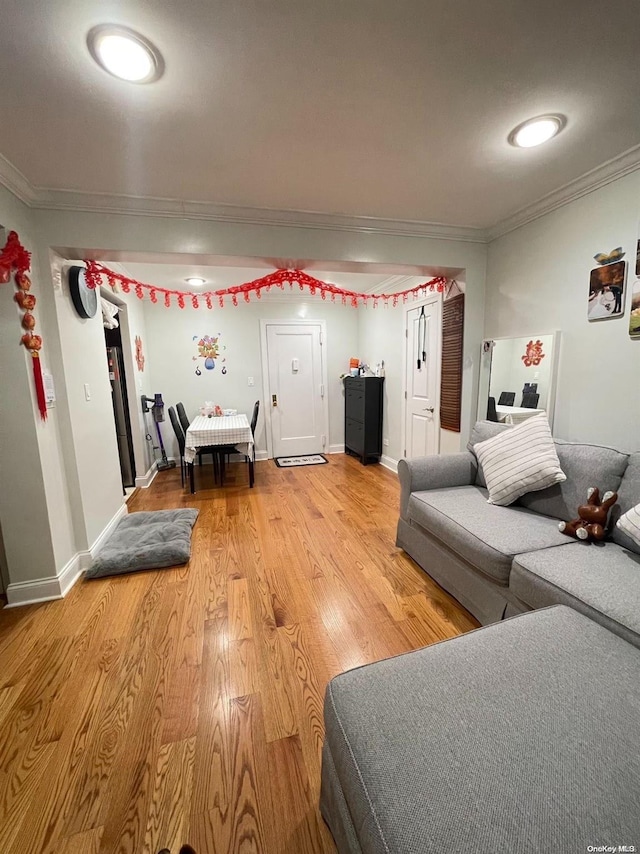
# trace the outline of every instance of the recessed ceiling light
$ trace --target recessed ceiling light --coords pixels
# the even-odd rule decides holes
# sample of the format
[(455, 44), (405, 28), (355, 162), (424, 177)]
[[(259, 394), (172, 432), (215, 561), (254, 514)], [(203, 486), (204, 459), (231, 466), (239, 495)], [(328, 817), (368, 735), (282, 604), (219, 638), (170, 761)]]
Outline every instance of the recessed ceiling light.
[(558, 114), (554, 115), (546, 115), (527, 120), (513, 129), (509, 135), (508, 140), (513, 146), (526, 148), (537, 146), (549, 140), (558, 134), (566, 126), (566, 118), (561, 115)]
[(189, 277), (184, 280), (188, 285), (196, 287), (204, 285), (207, 281), (203, 278), (199, 277)]
[(92, 29), (87, 36), (87, 43), (91, 54), (96, 62), (105, 70), (114, 76), (129, 82), (148, 83), (157, 80), (165, 69), (162, 56), (154, 45), (138, 33), (125, 27), (109, 25), (100, 25)]

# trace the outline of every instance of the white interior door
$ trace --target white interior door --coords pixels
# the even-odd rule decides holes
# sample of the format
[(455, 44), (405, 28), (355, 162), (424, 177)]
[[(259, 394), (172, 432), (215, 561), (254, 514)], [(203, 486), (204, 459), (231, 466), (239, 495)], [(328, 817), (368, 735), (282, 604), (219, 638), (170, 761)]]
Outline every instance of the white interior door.
[(439, 448), (439, 400), (441, 337), (441, 301), (437, 300), (425, 305), (411, 309), (405, 313), (406, 366), (405, 457), (412, 458), (438, 453)]
[(325, 391), (323, 381), (322, 325), (311, 324), (268, 324), (266, 330), (268, 397), (266, 404), (270, 412), (273, 457), (279, 457), (323, 452), (326, 445)]

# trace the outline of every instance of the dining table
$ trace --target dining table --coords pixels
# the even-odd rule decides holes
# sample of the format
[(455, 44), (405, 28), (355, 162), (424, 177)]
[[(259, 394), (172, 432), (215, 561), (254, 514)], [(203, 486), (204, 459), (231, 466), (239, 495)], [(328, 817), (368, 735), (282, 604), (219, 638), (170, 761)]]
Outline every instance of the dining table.
[(496, 410), (498, 421), (513, 425), (521, 423), (531, 417), (546, 411), (542, 409), (503, 405), (497, 404)]
[[(248, 418), (246, 414), (242, 413), (234, 415), (210, 416), (199, 415), (195, 417), (186, 430), (184, 460), (189, 465), (190, 483), (191, 494), (195, 492), (193, 463), (199, 449), (206, 448), (229, 446), (235, 446), (238, 452), (245, 454), (249, 462), (249, 484), (252, 489), (254, 482), (254, 438)], [(221, 471), (224, 472), (224, 454), (221, 452)]]

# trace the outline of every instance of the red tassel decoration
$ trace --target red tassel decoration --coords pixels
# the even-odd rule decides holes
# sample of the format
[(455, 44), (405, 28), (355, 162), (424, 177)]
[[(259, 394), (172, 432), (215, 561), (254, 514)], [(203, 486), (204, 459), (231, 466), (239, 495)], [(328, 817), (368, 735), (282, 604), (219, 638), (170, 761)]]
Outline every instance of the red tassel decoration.
[(37, 353), (32, 353), (33, 371), (38, 407), (42, 420), (46, 421), (48, 416), (46, 404), (46, 399), (42, 374), (40, 359)]

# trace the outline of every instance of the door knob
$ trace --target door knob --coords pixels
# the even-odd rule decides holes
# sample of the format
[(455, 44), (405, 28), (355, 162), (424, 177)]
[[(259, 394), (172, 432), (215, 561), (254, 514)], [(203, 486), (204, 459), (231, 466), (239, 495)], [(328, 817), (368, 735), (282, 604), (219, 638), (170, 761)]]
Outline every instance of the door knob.
[(426, 407), (422, 410), (425, 411), (427, 411), (432, 413), (435, 411), (434, 408), (435, 407)]
[(277, 402), (277, 396), (278, 395), (274, 394), (272, 396), (272, 405), (273, 407), (277, 407), (278, 403)]

